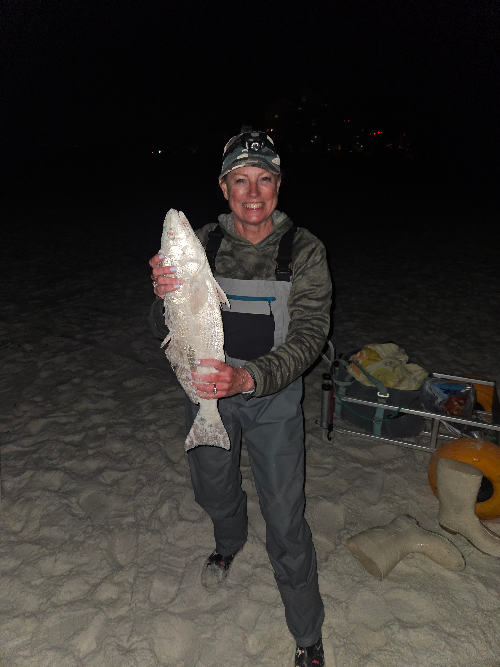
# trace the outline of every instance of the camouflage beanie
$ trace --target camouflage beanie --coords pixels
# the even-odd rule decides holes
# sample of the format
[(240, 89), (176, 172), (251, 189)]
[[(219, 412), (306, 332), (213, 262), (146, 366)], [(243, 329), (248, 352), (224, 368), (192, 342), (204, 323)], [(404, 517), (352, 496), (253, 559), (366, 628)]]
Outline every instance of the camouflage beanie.
[(252, 131), (242, 133), (231, 138), (227, 143), (224, 149), (222, 169), (219, 178), (221, 178), (231, 171), (244, 166), (253, 166), (258, 167), (274, 174), (280, 175), (280, 159), (274, 146), (274, 143), (270, 136), (263, 132)]

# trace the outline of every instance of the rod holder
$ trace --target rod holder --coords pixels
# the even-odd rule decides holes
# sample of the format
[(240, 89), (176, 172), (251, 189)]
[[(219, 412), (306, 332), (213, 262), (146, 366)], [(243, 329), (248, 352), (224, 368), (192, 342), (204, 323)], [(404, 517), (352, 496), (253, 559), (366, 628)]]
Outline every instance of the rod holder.
[(324, 429), (328, 429), (331, 422), (330, 415), (331, 402), (332, 380), (328, 374), (323, 374), (323, 381), (321, 387), (322, 392), (321, 397), (321, 408), (320, 427)]

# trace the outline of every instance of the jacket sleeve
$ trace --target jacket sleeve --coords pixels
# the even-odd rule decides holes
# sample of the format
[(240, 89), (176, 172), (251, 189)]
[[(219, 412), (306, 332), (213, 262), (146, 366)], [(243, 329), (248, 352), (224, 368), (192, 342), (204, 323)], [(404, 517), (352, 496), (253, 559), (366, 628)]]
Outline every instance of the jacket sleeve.
[(163, 304), (163, 299), (159, 297), (156, 297), (155, 301), (152, 303), (148, 318), (148, 322), (152, 333), (154, 337), (159, 339), (164, 340), (168, 334), (169, 330), (165, 323)]
[(293, 264), (292, 286), (288, 303), (290, 320), (286, 341), (275, 350), (255, 360), (247, 362), (245, 366), (254, 377), (256, 385), (255, 396), (263, 396), (277, 392), (303, 374), (318, 359), (326, 342), (329, 331), (332, 293), (332, 285), (325, 248), (322, 242), (304, 229), (308, 243), (303, 243)]

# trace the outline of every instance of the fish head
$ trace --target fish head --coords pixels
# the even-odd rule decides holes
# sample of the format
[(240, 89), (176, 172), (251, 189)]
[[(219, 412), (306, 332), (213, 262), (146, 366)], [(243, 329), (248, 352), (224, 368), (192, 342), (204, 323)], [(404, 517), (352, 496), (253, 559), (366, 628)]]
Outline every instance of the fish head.
[(185, 274), (192, 274), (199, 270), (202, 264), (206, 261), (206, 257), (204, 249), (183, 212), (174, 209), (170, 209), (167, 214), (163, 226), (163, 230), (161, 242), (161, 250), (165, 256), (164, 263), (165, 266), (178, 266), (178, 275)]

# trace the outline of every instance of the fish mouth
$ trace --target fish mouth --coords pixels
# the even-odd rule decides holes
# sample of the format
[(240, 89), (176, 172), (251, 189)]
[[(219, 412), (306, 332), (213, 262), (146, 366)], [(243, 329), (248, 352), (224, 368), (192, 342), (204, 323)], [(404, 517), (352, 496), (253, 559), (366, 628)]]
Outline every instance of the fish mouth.
[(256, 210), (263, 207), (265, 205), (261, 202), (257, 203), (244, 203), (242, 204), (244, 208), (250, 209), (252, 210)]

